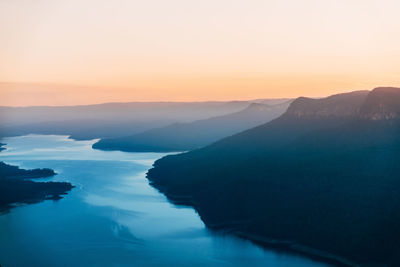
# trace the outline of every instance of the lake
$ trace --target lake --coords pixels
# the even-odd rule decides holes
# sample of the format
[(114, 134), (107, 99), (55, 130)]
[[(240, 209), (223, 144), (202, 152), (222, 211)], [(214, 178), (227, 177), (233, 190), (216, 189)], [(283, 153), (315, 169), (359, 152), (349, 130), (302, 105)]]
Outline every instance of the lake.
[(1, 141), (7, 144), (7, 150), (0, 152), (0, 161), (26, 168), (52, 168), (58, 173), (54, 178), (38, 180), (67, 181), (76, 186), (69, 194), (59, 201), (50, 200), (35, 204), (20, 206), (0, 216), (0, 263), (2, 267), (15, 266), (196, 266), (312, 266), (328, 266), (299, 255), (264, 249), (250, 242), (230, 235), (208, 230), (202, 222), (194, 209), (171, 204), (166, 197), (150, 186), (145, 175), (155, 160), (165, 155), (158, 153), (139, 153), (109, 152), (93, 150), (90, 146), (97, 140), (83, 141), (73, 141), (66, 136), (44, 135), (29, 135), (18, 137), (6, 138)]

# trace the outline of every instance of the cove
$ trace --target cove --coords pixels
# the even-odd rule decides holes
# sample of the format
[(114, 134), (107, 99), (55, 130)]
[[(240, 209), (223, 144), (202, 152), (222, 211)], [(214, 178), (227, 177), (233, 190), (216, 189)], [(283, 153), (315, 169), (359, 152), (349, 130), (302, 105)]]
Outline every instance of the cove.
[(29, 135), (2, 139), (7, 149), (0, 153), (0, 161), (26, 168), (52, 168), (59, 174), (53, 177), (40, 180), (67, 181), (77, 186), (62, 199), (57, 201), (46, 201), (14, 208), (8, 213), (0, 215), (0, 266), (283, 266), (328, 266), (300, 255), (261, 248), (248, 241), (226, 234), (208, 230), (193, 209), (189, 207), (177, 206), (169, 202), (166, 197), (150, 186), (145, 174), (155, 160), (165, 155), (160, 153), (127, 153), (114, 151), (110, 152), (94, 150), (90, 147), (98, 140), (82, 141), (73, 141), (66, 136), (46, 135)]

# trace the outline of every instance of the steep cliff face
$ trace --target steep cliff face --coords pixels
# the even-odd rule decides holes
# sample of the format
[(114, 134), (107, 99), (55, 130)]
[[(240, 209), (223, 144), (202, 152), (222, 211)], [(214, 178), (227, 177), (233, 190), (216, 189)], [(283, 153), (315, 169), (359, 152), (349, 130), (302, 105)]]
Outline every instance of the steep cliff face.
[(360, 109), (359, 116), (364, 119), (373, 120), (391, 120), (400, 118), (400, 88), (386, 87), (380, 87), (373, 90), (368, 96), (363, 104)]
[(295, 100), (288, 109), (284, 116), (289, 116), (299, 118), (315, 118), (334, 117), (338, 118), (343, 117), (355, 116), (357, 112), (367, 97), (369, 92), (370, 91), (355, 91), (355, 92), (333, 95), (329, 97), (320, 99), (313, 99), (309, 98), (301, 97)]
[(326, 98), (316, 99), (301, 97), (295, 100), (284, 115), (288, 117), (292, 117), (305, 119), (326, 118), (345, 118), (354, 117), (370, 120), (388, 120), (400, 118), (400, 88), (388, 87), (379, 87), (369, 91), (358, 91), (334, 95)]

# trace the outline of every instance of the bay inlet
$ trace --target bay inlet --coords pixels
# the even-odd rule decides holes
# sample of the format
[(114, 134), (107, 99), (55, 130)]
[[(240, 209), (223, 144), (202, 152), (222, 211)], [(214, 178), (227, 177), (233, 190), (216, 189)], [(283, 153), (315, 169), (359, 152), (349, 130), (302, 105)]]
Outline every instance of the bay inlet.
[(97, 140), (83, 141), (73, 141), (66, 136), (46, 135), (29, 135), (17, 137), (7, 138), (1, 141), (6, 144), (6, 150), (0, 152), (0, 161), (26, 168), (50, 168), (56, 171), (56, 176), (39, 180), (67, 181), (77, 186), (62, 199), (57, 201), (48, 200), (43, 202), (14, 208), (9, 212), (0, 216), (0, 265), (5, 266), (176, 266), (301, 266), (326, 266), (326, 264), (317, 262), (299, 255), (264, 249), (250, 242), (230, 235), (208, 230), (193, 209), (189, 207), (177, 206), (169, 202), (166, 197), (150, 186), (145, 174), (155, 160), (165, 155), (160, 153), (139, 153), (109, 152), (94, 150), (90, 147)]

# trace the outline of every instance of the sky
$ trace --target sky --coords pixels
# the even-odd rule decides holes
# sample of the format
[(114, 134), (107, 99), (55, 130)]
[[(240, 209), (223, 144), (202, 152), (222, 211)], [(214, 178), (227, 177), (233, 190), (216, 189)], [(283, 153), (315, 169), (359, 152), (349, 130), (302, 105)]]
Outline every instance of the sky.
[(400, 0), (215, 0), (139, 0), (0, 0), (0, 105), (20, 106), (33, 105), (71, 105), (109, 102), (146, 101), (185, 101), (230, 100), (308, 96), (318, 97), (346, 91), (369, 89), (380, 86), (400, 86)]

